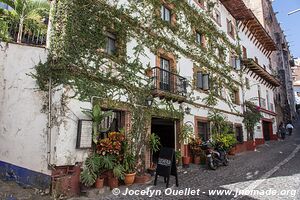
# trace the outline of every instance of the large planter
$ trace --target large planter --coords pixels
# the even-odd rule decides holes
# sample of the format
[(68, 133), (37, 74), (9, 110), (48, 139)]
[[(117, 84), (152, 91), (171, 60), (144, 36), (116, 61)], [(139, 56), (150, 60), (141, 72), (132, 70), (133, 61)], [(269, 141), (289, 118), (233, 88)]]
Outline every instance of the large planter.
[(195, 164), (199, 165), (201, 160), (200, 156), (194, 156), (194, 160), (193, 158), (194, 165)]
[(189, 167), (190, 162), (191, 158), (188, 156), (183, 156), (182, 159), (182, 163), (183, 167)]
[(135, 178), (134, 183), (141, 184), (143, 184), (147, 182), (151, 179), (151, 176), (149, 175), (136, 175)]
[(111, 190), (118, 187), (118, 178), (114, 177), (111, 177), (110, 179), (109, 177), (108, 184)]
[(103, 188), (104, 184), (104, 178), (98, 177), (96, 180), (95, 187), (99, 189)]
[(132, 173), (130, 174), (125, 174), (125, 178), (124, 181), (126, 186), (130, 186), (131, 185), (134, 183), (136, 173)]

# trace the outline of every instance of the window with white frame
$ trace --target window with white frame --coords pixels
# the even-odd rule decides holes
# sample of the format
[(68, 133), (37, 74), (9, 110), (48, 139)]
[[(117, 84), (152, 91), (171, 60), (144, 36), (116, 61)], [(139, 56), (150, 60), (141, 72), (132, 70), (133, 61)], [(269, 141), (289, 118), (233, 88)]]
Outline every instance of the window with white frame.
[(217, 23), (217, 24), (221, 26), (221, 15), (220, 10), (219, 12), (216, 8), (215, 10), (214, 19)]

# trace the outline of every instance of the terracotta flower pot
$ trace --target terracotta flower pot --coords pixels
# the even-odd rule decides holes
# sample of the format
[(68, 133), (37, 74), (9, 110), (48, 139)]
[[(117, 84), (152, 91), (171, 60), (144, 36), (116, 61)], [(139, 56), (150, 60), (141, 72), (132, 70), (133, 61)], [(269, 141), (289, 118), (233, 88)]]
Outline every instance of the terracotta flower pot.
[(99, 177), (99, 178), (96, 179), (95, 187), (99, 189), (103, 188), (104, 184), (104, 178)]
[(134, 182), (136, 173), (132, 173), (130, 174), (125, 174), (125, 180), (124, 181), (126, 186), (129, 186), (133, 184)]
[(182, 163), (184, 167), (189, 167), (190, 161), (190, 157), (186, 156), (183, 156), (182, 159)]
[(109, 177), (108, 184), (111, 190), (118, 187), (118, 179), (114, 177), (111, 177), (110, 179)]
[(194, 164), (195, 164), (199, 165), (201, 160), (200, 156), (194, 156), (194, 160), (193, 158)]

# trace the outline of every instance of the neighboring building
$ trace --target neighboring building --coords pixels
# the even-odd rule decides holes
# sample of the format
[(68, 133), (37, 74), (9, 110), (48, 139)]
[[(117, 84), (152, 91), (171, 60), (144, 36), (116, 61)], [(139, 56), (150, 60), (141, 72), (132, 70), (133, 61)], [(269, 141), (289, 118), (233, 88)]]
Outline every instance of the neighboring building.
[(292, 68), (293, 76), (293, 85), (295, 94), (294, 94), (295, 96), (296, 104), (299, 108), (300, 102), (300, 60), (299, 58), (294, 60), (295, 64), (296, 65)]
[[(141, 58), (146, 69), (148, 64), (152, 67), (155, 90), (152, 92), (158, 103), (160, 99), (171, 98), (173, 106), (177, 109), (182, 108), (188, 110), (183, 119), (158, 116), (153, 117), (149, 125), (149, 132), (155, 132), (161, 139), (162, 146), (166, 146), (181, 150), (183, 146), (177, 141), (181, 123), (193, 123), (194, 133), (204, 140), (211, 139), (208, 115), (211, 108), (203, 103), (202, 99), (207, 97), (207, 89), (216, 90), (218, 94), (218, 102), (215, 108), (223, 114), (232, 126), (240, 143), (239, 150), (247, 150), (247, 133), (243, 121), (242, 115), (245, 109), (244, 102), (251, 101), (257, 105), (264, 117), (255, 128), (254, 139), (258, 145), (268, 140), (276, 140), (277, 127), (275, 101), (275, 89), (281, 85), (275, 77), (273, 72), (275, 67), (271, 66), (270, 57), (276, 50), (276, 45), (260, 21), (261, 17), (257, 17), (245, 4), (242, 0), (229, 1), (220, 0), (213, 9), (212, 20), (220, 31), (224, 32), (232, 44), (241, 46), (242, 55), (233, 52), (225, 56), (226, 61), (231, 64), (233, 81), (236, 87), (234, 91), (229, 91), (224, 84), (222, 88), (208, 87), (208, 76), (201, 71), (197, 71), (193, 59), (182, 55), (177, 59), (172, 52), (168, 52), (164, 49), (158, 49), (156, 54), (145, 48), (146, 55)], [(67, 88), (55, 88), (47, 94), (40, 92), (35, 92), (36, 84), (33, 78), (24, 74), (30, 74), (39, 60), (45, 61), (47, 56), (45, 49), (25, 46), (14, 44), (10, 44), (5, 50), (0, 52), (0, 70), (4, 72), (0, 77), (1, 102), (0, 107), (0, 170), (0, 176), (10, 171), (13, 178), (22, 177), (27, 184), (37, 184), (37, 180), (42, 182), (44, 186), (50, 183), (51, 175), (58, 176), (74, 171), (74, 166), (84, 161), (90, 150), (75, 147), (80, 137), (77, 133), (79, 119), (87, 119), (86, 115), (82, 112), (82, 108), (91, 108), (91, 102), (81, 102), (75, 99), (66, 98), (71, 91)], [(114, 116), (107, 118), (105, 125), (109, 127), (112, 121), (116, 120), (116, 127), (130, 127), (130, 114), (126, 108), (114, 109)], [(109, 54), (116, 50), (116, 36), (112, 33), (107, 33), (108, 42), (105, 51)], [(167, 23), (172, 23), (171, 7), (162, 4), (161, 17)], [(205, 33), (199, 33), (195, 31), (195, 42), (202, 47), (206, 47)], [(203, 1), (189, 0), (189, 4), (201, 11), (207, 7)], [(134, 57), (133, 48), (137, 45), (133, 37), (127, 45), (127, 52), (128, 56)], [(192, 96), (193, 101), (185, 101), (187, 93), (192, 90), (192, 87), (196, 87)], [(148, 151), (145, 156), (147, 167), (150, 163), (150, 156)], [(230, 100), (234, 108), (225, 103), (224, 99)], [(43, 104), (48, 98), (50, 102), (47, 106)], [(238, 62), (241, 55), (241, 70)], [(246, 87), (242, 87), (241, 78)], [(195, 83), (188, 86), (186, 82)], [(103, 107), (110, 110), (112, 107)], [(169, 98), (167, 94), (173, 95)], [(26, 179), (25, 175), (31, 177)]]
[(275, 42), (277, 51), (274, 51), (270, 56), (270, 60), (271, 64), (266, 66), (266, 67), (270, 69), (271, 73), (277, 77), (280, 81), (280, 87), (276, 88), (274, 99), (275, 97), (275, 107), (277, 116), (276, 117), (278, 122), (286, 122), (292, 119), (295, 114), (295, 101), (293, 88), (292, 81), (292, 72), (291, 67), (293, 67), (292, 56), (286, 38), (274, 11), (272, 7), (272, 1), (268, 0), (244, 0), (257, 17), (266, 30), (268, 32)]

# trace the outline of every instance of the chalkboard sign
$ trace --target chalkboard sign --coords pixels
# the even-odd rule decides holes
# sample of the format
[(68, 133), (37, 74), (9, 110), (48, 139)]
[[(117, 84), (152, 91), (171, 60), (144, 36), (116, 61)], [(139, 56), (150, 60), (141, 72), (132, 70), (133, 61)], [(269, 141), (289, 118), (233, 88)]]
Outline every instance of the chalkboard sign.
[(80, 149), (91, 148), (92, 146), (92, 124), (93, 124), (92, 120), (79, 120), (78, 123), (77, 140), (76, 144), (76, 148)]
[(164, 177), (164, 182), (166, 183), (166, 187), (169, 187), (169, 181), (170, 175), (176, 176), (175, 177), (176, 181), (176, 185), (178, 188), (178, 182), (177, 169), (175, 155), (175, 150), (172, 148), (163, 147), (160, 151), (157, 165), (155, 178), (154, 185), (158, 184), (157, 183), (157, 177), (160, 176)]

